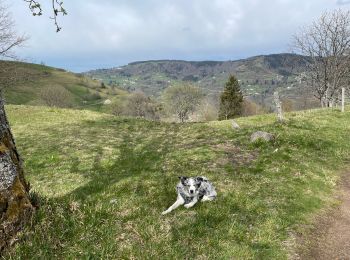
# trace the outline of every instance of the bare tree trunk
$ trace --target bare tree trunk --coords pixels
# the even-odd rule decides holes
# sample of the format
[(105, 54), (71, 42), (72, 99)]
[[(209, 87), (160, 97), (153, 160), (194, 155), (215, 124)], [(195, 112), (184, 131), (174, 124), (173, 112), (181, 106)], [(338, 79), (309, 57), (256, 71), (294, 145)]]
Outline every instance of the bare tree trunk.
[(10, 240), (29, 218), (33, 210), (28, 194), (29, 188), (29, 184), (25, 181), (22, 162), (16, 149), (15, 143), (9, 126), (4, 107), (4, 103), (0, 94), (0, 252), (7, 245)]

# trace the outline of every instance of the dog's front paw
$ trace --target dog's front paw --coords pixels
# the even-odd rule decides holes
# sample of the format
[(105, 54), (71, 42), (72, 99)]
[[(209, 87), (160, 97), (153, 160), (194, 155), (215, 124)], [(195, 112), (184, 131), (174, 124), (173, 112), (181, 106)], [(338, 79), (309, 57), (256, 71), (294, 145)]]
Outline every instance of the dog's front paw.
[(165, 215), (169, 213), (170, 212), (166, 210), (164, 211), (160, 214)]
[(184, 207), (188, 209), (189, 208), (193, 207), (193, 204), (185, 204)]
[(204, 196), (201, 201), (204, 202), (209, 201), (213, 200), (212, 199), (206, 196)]

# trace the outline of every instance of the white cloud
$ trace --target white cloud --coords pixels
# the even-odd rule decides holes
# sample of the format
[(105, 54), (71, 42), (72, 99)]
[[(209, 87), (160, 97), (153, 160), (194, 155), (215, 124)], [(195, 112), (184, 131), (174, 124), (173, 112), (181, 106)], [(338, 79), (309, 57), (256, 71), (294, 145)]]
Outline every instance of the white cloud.
[(150, 0), (146, 1), (130, 0), (120, 0), (116, 1), (108, 0), (80, 0), (70, 1), (66, 0), (65, 4), (68, 11), (68, 16), (60, 18), (60, 22), (63, 28), (62, 32), (56, 34), (55, 29), (47, 14), (42, 17), (31, 17), (26, 5), (19, 0), (11, 7), (18, 25), (19, 30), (27, 32), (31, 37), (27, 48), (19, 52), (23, 56), (29, 56), (39, 61), (43, 60), (50, 64), (76, 69), (88, 69), (94, 67), (98, 67), (118, 65), (135, 60), (168, 58), (169, 59), (234, 59), (264, 53), (287, 51), (287, 46), (291, 36), (300, 26), (313, 20), (324, 10), (335, 8), (346, 0), (239, 0)]
[(337, 4), (340, 5), (345, 5), (350, 4), (350, 0), (337, 0)]

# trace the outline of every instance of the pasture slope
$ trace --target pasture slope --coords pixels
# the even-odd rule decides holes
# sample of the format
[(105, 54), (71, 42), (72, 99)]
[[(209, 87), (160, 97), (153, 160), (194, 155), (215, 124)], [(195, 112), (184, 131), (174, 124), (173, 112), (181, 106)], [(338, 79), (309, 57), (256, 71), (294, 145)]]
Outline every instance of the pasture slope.
[[(70, 72), (60, 69), (36, 64), (20, 62), (6, 61), (0, 60), (0, 68), (7, 68), (0, 71), (0, 80), (3, 86), (5, 86), (4, 92), (4, 96), (7, 104), (24, 105), (45, 105), (45, 101), (43, 98), (43, 92), (51, 91), (51, 95), (56, 95), (58, 90), (60, 93), (64, 92), (64, 102), (59, 106), (79, 109), (86, 109), (105, 112), (110, 112), (108, 106), (103, 106), (103, 102), (109, 98), (113, 103), (124, 102), (129, 94), (125, 91), (118, 88), (105, 85), (103, 86), (100, 81), (92, 79), (83, 75)], [(2, 80), (5, 79), (11, 79), (11, 85), (7, 86)]]
[[(26, 175), (32, 186), (32, 198), (40, 206), (30, 225), (19, 235), (19, 242), (3, 257), (13, 259), (188, 259), (284, 259), (292, 255), (294, 243), (291, 235), (302, 225), (310, 221), (310, 216), (322, 208), (334, 204), (333, 193), (341, 171), (350, 155), (349, 133), (350, 129), (350, 112), (342, 113), (336, 110), (315, 110), (287, 114), (287, 121), (283, 124), (276, 124), (274, 115), (266, 115), (236, 119), (242, 127), (239, 131), (231, 130), (230, 121), (176, 124), (117, 117), (92, 111), (81, 111), (40, 107), (9, 105), (7, 110), (19, 151), (25, 161)], [(180, 175), (206, 175), (216, 186), (219, 195), (215, 202), (199, 204), (189, 210), (180, 208), (165, 217), (160, 214), (176, 199), (175, 186)], [(275, 143), (249, 143), (249, 135), (258, 129), (276, 134)]]

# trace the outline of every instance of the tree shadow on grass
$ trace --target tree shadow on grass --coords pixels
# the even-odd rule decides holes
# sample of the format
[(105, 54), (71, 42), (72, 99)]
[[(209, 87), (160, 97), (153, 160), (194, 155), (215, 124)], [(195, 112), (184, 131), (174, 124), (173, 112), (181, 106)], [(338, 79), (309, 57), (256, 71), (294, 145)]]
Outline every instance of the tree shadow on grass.
[[(70, 159), (71, 167), (70, 169), (72, 173), (81, 175), (89, 179), (87, 183), (75, 189), (61, 197), (60, 199), (66, 199), (72, 197), (79, 200), (83, 200), (88, 196), (90, 197), (107, 189), (111, 186), (124, 179), (137, 177), (143, 174), (152, 173), (161, 169), (164, 158), (174, 145), (176, 141), (175, 135), (178, 126), (171, 125), (157, 129), (157, 133), (151, 134), (146, 127), (142, 126), (141, 123), (137, 126), (123, 126), (122, 130), (118, 129), (119, 121), (114, 121), (117, 123), (111, 125), (110, 121), (101, 120), (92, 123), (89, 121), (72, 128), (72, 130), (76, 136), (78, 129), (89, 128), (94, 134), (97, 130), (101, 131), (104, 129), (94, 129), (94, 126), (102, 127), (106, 130), (115, 130), (117, 138), (121, 139), (118, 144), (111, 145), (118, 153), (117, 159), (113, 155), (111, 160), (108, 155), (104, 154), (104, 147), (110, 146), (111, 141), (104, 138), (93, 138), (97, 141), (93, 151), (84, 150), (84, 154), (90, 152), (94, 154), (92, 165), (89, 169), (83, 170), (80, 166), (84, 159), (74, 156), (74, 151), (72, 151), (73, 156)], [(152, 122), (145, 122), (146, 126), (148, 124), (158, 125)], [(66, 131), (65, 135), (70, 135)], [(62, 147), (66, 147), (63, 143)], [(123, 125), (126, 122), (122, 121)], [(84, 141), (89, 142), (89, 140)]]
[[(93, 235), (98, 228), (100, 222), (107, 223), (108, 227), (100, 228), (106, 232), (114, 228), (113, 222), (115, 218), (116, 211), (109, 212), (108, 208), (114, 208), (108, 198), (102, 210), (91, 206), (104, 199), (105, 193), (114, 185), (122, 181), (135, 178), (136, 184), (129, 190), (120, 190), (109, 193), (114, 196), (126, 191), (125, 197), (135, 194), (148, 200), (153, 199), (146, 196), (148, 186), (141, 182), (139, 177), (143, 175), (142, 179), (154, 181), (154, 171), (159, 175), (163, 173), (162, 167), (164, 160), (168, 153), (174, 150), (178, 125), (164, 125), (160, 126), (155, 122), (134, 121), (130, 124), (122, 120), (116, 120), (111, 123), (109, 120), (100, 120), (96, 122), (85, 122), (57, 128), (57, 126), (44, 129), (48, 137), (47, 141), (54, 142), (57, 148), (53, 152), (49, 144), (40, 147), (42, 154), (59, 153), (62, 159), (57, 166), (65, 169), (55, 168), (61, 176), (56, 177), (57, 182), (64, 181), (65, 175), (66, 170), (73, 175), (79, 176), (88, 181), (60, 197), (44, 197), (40, 199), (41, 208), (38, 212), (33, 223), (37, 241), (43, 249), (40, 254), (48, 256), (54, 252), (64, 258), (64, 254), (71, 251), (64, 249), (62, 245), (72, 246), (72, 241), (80, 240), (80, 236), (88, 235), (93, 241), (98, 241), (99, 236)], [(32, 245), (29, 243), (23, 250), (22, 256), (30, 255)], [(144, 211), (135, 213), (134, 217), (142, 218)], [(86, 227), (82, 227), (82, 222), (79, 216), (81, 212)], [(79, 247), (84, 247), (84, 242), (78, 242)], [(130, 201), (130, 208), (137, 206)], [(90, 250), (87, 255), (94, 255)], [(103, 132), (109, 132), (106, 136)], [(80, 139), (74, 141), (74, 137)], [(119, 233), (115, 231), (113, 236)], [(97, 255), (102, 252), (98, 251)]]

